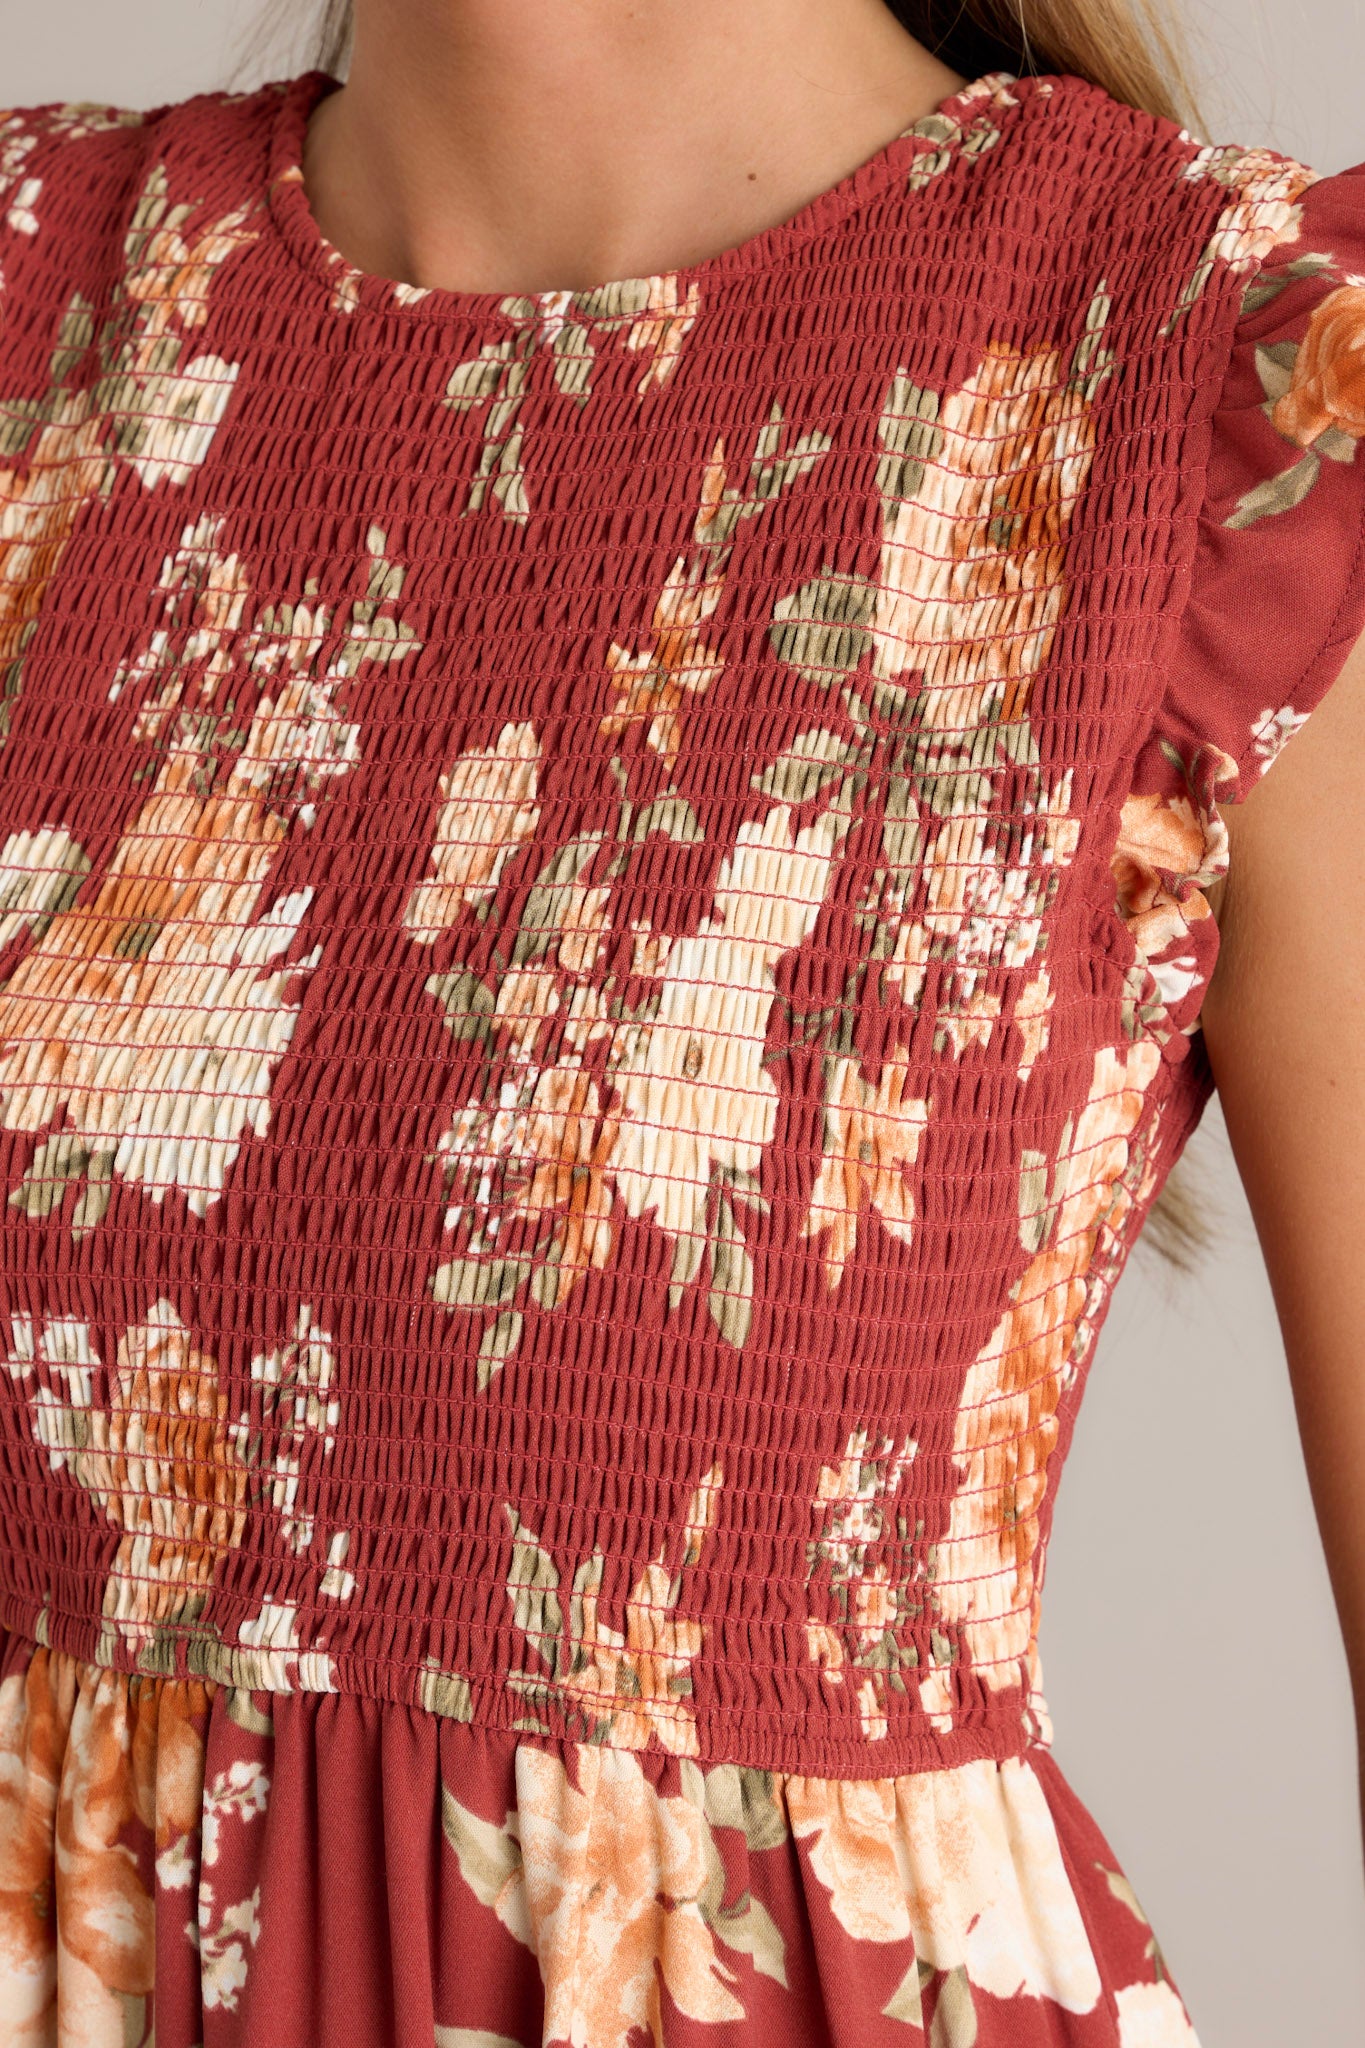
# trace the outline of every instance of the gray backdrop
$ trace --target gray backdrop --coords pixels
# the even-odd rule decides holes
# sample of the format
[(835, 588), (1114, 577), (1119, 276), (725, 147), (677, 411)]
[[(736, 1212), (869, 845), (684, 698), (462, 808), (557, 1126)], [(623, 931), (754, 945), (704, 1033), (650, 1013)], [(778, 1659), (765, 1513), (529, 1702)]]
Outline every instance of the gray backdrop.
[[(1141, 1246), (1119, 1288), (1098, 1353), (1058, 1500), (1040, 1642), (1058, 1759), (1133, 1881), (1206, 2048), (1271, 2048), (1365, 2039), (1365, 1917), (1354, 1726), (1345, 1661), (1311, 1505), (1270, 1293), (1220, 1122), (1212, 1111), (1187, 1154), (1220, 1217), (1219, 1243), (1195, 1280), (1176, 1280)], [(1208, 128), (1216, 140), (1271, 143), (1328, 172), (1365, 158), (1365, 12), (1357, 0), (1188, 0)], [(0, 0), (0, 104), (84, 96), (144, 107), (227, 81), (255, 0)], [(300, 68), (299, 48), (285, 33), (236, 85)], [(272, 0), (285, 30), (307, 0)]]

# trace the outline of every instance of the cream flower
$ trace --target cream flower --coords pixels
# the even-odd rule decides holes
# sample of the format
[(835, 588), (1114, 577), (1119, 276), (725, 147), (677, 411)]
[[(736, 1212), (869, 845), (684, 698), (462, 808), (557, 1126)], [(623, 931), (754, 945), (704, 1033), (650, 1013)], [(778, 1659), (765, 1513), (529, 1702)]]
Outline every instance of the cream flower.
[(887, 500), (873, 630), (875, 675), (891, 680), (919, 671), (929, 692), (924, 723), (945, 734), (968, 733), (980, 724), (989, 698), (1002, 719), (1017, 718), (1026, 707), (1033, 675), (1046, 659), (1064, 605), (1063, 547), (1073, 508), (1082, 496), (1096, 437), (1085, 379), (1069, 378), (1060, 348), (1017, 349), (991, 342), (968, 382), (943, 398), (933, 429), (937, 451), (926, 461), (914, 496)]
[(1011, 1302), (964, 1377), (955, 1425), (952, 1454), (959, 1477), (946, 1530), (935, 1546), (934, 1603), (942, 1623), (959, 1628), (981, 1682), (995, 1690), (1030, 1681), (1029, 1657), (1039, 1614), (1039, 1577), (1035, 1564), (1049, 1463), (1058, 1435), (1057, 1410), (1067, 1366), (1087, 1297), (1086, 1276), (1102, 1222), (1129, 1163), (1130, 1142), (1162, 1058), (1157, 1044), (1145, 1039), (1118, 1051), (1105, 1047), (1096, 1054), (1088, 1098), (1068, 1128), (1067, 1147), (1053, 1168), (1048, 1237), (1014, 1288)]
[(1119, 2048), (1199, 2048), (1199, 2042), (1181, 2000), (1169, 1982), (1136, 1983), (1117, 1989), (1115, 1996), (1119, 2020)]
[(507, 861), (536, 831), (540, 816), (536, 790), (541, 753), (533, 725), (526, 722), (504, 724), (493, 746), (458, 755), (440, 779), (441, 802), (426, 877), (412, 892), (403, 917), (410, 935), (420, 943), (431, 944), (458, 919), (466, 906), (491, 901)]
[(942, 1972), (965, 1966), (970, 1982), (997, 1998), (1047, 1997), (1071, 2012), (1090, 2012), (1101, 1995), (1101, 1982), (1043, 1787), (1027, 1760), (1016, 1757), (1000, 1763), (985, 1757), (950, 1769), (865, 1780), (788, 1776), (784, 1787), (794, 1834), (808, 1842), (812, 1870), (829, 1892), (831, 1909), (842, 1928), (857, 1941), (911, 1944), (918, 1959)]
[(657, 1792), (634, 1752), (601, 1745), (575, 1745), (576, 1784), (571, 1782), (562, 1757), (525, 1742), (515, 1752), (515, 1811), (498, 1827), (463, 1807), (449, 1787), (444, 1794), (445, 1831), (466, 1882), (509, 1932), (537, 1955), (545, 1996), (543, 2036), (579, 2048), (631, 2048), (638, 2033), (664, 2048), (659, 1979), (685, 2018), (712, 2024), (745, 2020), (738, 1969), (729, 1965), (700, 1903), (719, 1858), (702, 1805)]
[(847, 830), (848, 817), (833, 808), (794, 834), (791, 807), (778, 805), (759, 823), (743, 826), (718, 878), (712, 913), (693, 934), (675, 940), (668, 955), (658, 1008), (652, 1016), (622, 1033), (613, 1054), (621, 1121), (611, 1160), (618, 1190), (631, 1216), (648, 1214), (674, 1239), (705, 1236), (707, 1192), (716, 1167), (754, 1173), (774, 1132), (779, 1090), (763, 1061), (778, 961), (807, 938), (822, 905), (837, 847)]

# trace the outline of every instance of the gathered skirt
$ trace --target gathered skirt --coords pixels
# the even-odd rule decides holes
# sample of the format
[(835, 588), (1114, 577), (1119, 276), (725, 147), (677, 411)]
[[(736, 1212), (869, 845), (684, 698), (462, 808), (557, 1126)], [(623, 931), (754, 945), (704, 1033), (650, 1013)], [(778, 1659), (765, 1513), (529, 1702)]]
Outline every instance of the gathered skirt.
[(0, 1629), (0, 2043), (10, 2048), (650, 2048), (893, 2048), (1070, 2048), (1198, 2048), (1195, 2032), (1132, 1886), (1043, 1739), (1009, 1758), (863, 1780), (779, 1773), (645, 1747), (557, 1742), (473, 1724), (457, 1688), (434, 1683), (428, 1708), (325, 1692), (279, 1692), (106, 1668)]

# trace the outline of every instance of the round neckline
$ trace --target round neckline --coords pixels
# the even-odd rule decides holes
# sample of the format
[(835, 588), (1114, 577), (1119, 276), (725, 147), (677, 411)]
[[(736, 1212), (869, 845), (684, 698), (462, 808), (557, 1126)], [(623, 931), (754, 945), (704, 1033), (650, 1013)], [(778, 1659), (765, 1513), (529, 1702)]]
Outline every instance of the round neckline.
[(958, 155), (975, 119), (988, 110), (998, 113), (1016, 107), (1027, 93), (1058, 85), (1059, 76), (991, 71), (968, 83), (886, 141), (864, 160), (789, 216), (714, 254), (666, 272), (613, 279), (594, 285), (528, 293), (418, 286), (358, 268), (321, 232), (303, 181), (302, 155), (308, 120), (320, 101), (343, 82), (316, 66), (265, 87), (276, 95), (267, 151), (267, 212), (281, 241), (304, 270), (323, 286), (333, 309), (341, 316), (363, 308), (394, 319), (487, 328), (577, 302), (579, 317), (592, 317), (581, 302), (602, 299), (600, 314), (685, 305), (692, 287), (706, 288), (769, 269), (813, 237), (843, 219), (907, 171), (917, 154)]

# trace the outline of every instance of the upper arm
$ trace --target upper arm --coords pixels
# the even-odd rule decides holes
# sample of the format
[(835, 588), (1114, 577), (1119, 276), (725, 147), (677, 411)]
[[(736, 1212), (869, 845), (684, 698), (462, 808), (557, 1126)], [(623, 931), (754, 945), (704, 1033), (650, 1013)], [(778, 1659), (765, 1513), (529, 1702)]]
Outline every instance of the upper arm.
[(1221, 946), (1200, 1016), (1237, 1166), (1246, 1189), (1281, 1323), (1307, 1470), (1346, 1643), (1359, 1714), (1365, 1724), (1365, 1205), (1365, 644), (1361, 640), (1311, 719), (1243, 803), (1224, 813), (1231, 846), (1228, 876), (1217, 912)]

